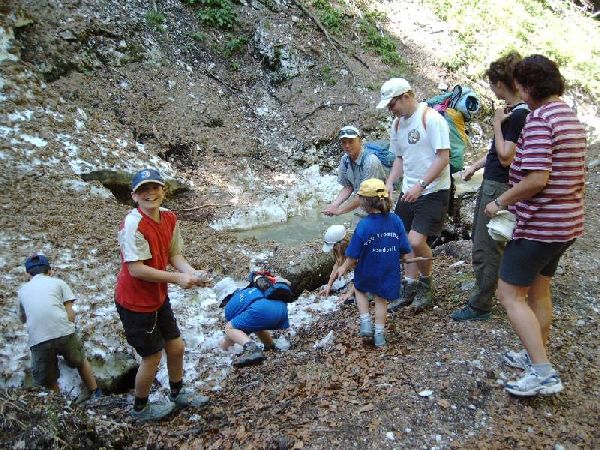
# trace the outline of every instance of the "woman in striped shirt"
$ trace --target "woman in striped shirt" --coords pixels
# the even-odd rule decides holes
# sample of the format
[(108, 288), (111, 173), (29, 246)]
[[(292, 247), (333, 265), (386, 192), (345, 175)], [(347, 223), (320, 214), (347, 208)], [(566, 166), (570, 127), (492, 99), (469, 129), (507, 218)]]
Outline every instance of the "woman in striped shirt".
[(560, 97), (564, 91), (564, 80), (556, 64), (542, 55), (532, 55), (517, 64), (513, 75), (522, 98), (526, 101), (531, 110), (517, 144), (516, 153), (510, 168), (509, 180), (511, 188), (486, 206), (486, 214), (491, 217), (507, 207), (516, 215), (517, 223), (512, 239), (506, 246), (499, 274), (498, 297), (505, 309), (512, 326), (526, 349), (522, 351), (505, 353), (504, 359), (508, 364), (525, 370), (524, 377), (506, 384), (506, 390), (514, 395), (523, 396), (559, 393), (563, 388), (560, 378), (548, 360), (546, 347), (548, 342), (552, 319), (551, 281), (562, 255), (575, 240), (583, 234), (583, 201), (585, 172), (586, 132), (575, 113)]

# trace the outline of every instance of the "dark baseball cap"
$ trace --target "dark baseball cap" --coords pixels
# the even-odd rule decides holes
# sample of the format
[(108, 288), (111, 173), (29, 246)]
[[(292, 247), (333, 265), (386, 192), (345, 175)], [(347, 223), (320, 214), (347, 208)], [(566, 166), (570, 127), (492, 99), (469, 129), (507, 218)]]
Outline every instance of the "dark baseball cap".
[(36, 254), (27, 258), (25, 262), (26, 271), (29, 273), (35, 268), (40, 267), (46, 267), (50, 268), (50, 264), (46, 256), (41, 254)]
[(133, 178), (131, 187), (133, 193), (142, 185), (148, 183), (156, 183), (162, 186), (165, 186), (165, 181), (157, 170), (147, 168), (149, 169), (144, 169), (136, 173)]

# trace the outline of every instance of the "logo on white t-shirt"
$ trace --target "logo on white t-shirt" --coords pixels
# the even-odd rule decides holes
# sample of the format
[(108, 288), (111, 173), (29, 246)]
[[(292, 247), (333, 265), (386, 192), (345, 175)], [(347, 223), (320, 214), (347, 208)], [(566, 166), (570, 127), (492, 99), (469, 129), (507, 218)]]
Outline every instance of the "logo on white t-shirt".
[(408, 134), (408, 143), (411, 144), (416, 144), (420, 139), (420, 134), (418, 130), (416, 129), (412, 129)]

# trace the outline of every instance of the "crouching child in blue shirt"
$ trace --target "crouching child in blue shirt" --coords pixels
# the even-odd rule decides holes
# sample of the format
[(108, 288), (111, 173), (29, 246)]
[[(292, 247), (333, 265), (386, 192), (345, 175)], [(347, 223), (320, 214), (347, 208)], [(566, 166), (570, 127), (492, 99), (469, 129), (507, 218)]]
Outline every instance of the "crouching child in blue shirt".
[[(358, 223), (346, 252), (347, 259), (337, 272), (337, 277), (343, 276), (347, 270), (354, 266), (354, 276), (355, 294), (360, 317), (360, 337), (373, 337), (373, 342), (376, 347), (385, 347), (384, 329), (387, 312), (387, 302), (397, 299), (401, 291), (401, 258), (412, 251), (401, 219), (395, 214), (391, 212), (391, 198), (385, 185), (380, 179), (368, 179), (361, 183), (358, 193), (362, 208), (369, 214)], [(375, 300), (375, 330), (370, 318), (368, 294), (373, 295)]]
[(249, 334), (255, 333), (263, 344), (265, 350), (275, 350), (275, 344), (268, 330), (285, 329), (289, 327), (287, 302), (291, 301), (291, 292), (288, 281), (276, 281), (273, 277), (251, 275), (251, 283), (245, 288), (239, 288), (231, 278), (227, 277), (218, 282), (214, 287), (217, 298), (224, 310), (225, 318), (227, 322), (225, 329), (225, 337), (219, 346), (225, 351), (235, 343), (243, 346), (243, 352), (234, 360), (233, 365), (237, 367), (261, 363), (264, 359), (263, 349), (250, 339)]

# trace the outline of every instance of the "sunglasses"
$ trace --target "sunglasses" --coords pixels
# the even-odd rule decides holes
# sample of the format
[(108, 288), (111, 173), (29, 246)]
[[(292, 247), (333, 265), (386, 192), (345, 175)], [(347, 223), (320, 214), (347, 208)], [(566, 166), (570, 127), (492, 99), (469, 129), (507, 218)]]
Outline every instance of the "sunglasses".
[(341, 129), (338, 136), (341, 140), (341, 138), (354, 138), (359, 137), (359, 135), (355, 130), (349, 129)]

